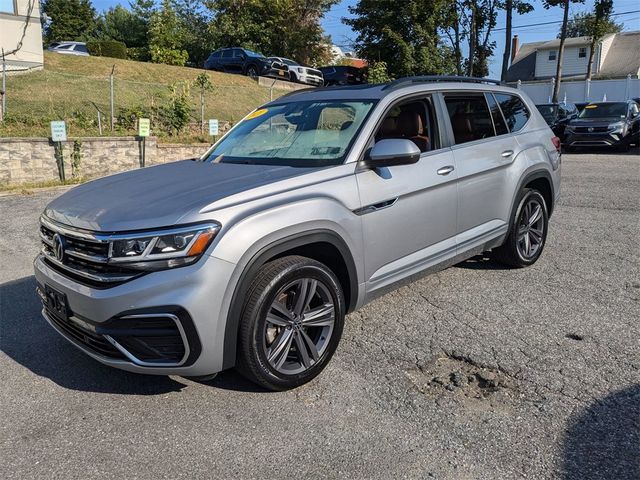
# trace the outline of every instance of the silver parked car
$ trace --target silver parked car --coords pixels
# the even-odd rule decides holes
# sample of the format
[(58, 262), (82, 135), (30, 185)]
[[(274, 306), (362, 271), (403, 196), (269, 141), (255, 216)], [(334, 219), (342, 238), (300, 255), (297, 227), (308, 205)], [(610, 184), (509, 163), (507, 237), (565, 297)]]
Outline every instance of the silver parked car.
[(41, 217), (42, 251), (35, 260), (35, 274), (46, 320), (65, 338), (99, 362), (134, 372), (204, 377), (235, 366), (248, 378), (271, 390), (289, 389), (311, 380), (326, 366), (338, 346), (346, 314), (409, 279), (490, 250), (496, 260), (519, 268), (536, 263), (544, 248), (549, 219), (560, 193), (560, 143), (530, 100), (522, 92), (486, 81), (403, 78), (390, 84), (324, 88), (293, 93), (261, 107), (245, 117), (198, 160), (187, 160), (119, 174), (78, 186), (49, 203)]
[(47, 50), (53, 52), (70, 55), (83, 56), (90, 56), (87, 48), (86, 43), (82, 42), (70, 41), (65, 41), (61, 42), (54, 42), (49, 46)]

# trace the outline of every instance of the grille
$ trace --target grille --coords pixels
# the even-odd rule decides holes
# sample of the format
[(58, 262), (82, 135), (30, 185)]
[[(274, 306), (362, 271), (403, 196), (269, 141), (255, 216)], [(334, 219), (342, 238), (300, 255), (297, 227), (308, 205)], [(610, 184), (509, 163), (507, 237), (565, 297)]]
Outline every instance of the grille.
[(56, 312), (46, 307), (45, 311), (50, 320), (59, 328), (72, 338), (84, 345), (94, 352), (107, 357), (121, 359), (127, 359), (124, 355), (101, 335), (87, 329), (81, 327), (70, 320), (61, 318)]
[[(42, 242), (42, 253), (47, 264), (58, 272), (86, 285), (103, 288), (117, 285), (129, 280), (140, 274), (140, 272), (117, 265), (108, 263), (109, 243), (97, 240), (91, 240), (88, 235), (77, 234), (77, 236), (65, 229), (59, 228), (52, 224), (41, 220), (40, 235)], [(60, 238), (64, 256), (56, 255), (55, 235)]]
[(605, 133), (609, 131), (609, 127), (607, 126), (602, 126), (598, 127), (575, 127), (575, 132), (578, 133)]

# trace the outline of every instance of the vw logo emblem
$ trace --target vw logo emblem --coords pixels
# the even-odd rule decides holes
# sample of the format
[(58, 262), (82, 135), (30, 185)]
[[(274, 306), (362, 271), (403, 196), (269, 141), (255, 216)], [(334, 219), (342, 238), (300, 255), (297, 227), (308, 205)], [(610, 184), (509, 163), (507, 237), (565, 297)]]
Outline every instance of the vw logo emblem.
[(594, 130), (594, 128), (593, 127), (589, 127), (588, 130), (588, 132), (593, 132)]
[(63, 237), (56, 233), (53, 237), (53, 252), (56, 258), (59, 262), (63, 262), (65, 254), (65, 249)]

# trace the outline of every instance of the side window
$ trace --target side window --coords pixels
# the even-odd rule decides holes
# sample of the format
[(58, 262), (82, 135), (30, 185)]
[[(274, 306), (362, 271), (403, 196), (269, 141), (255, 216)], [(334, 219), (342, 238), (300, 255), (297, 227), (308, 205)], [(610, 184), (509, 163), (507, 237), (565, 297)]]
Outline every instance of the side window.
[(530, 113), (520, 98), (514, 95), (504, 94), (495, 94), (496, 98), (499, 104), (509, 128), (511, 132), (517, 132), (524, 126), (530, 117)]
[(77, 51), (85, 53), (89, 53), (88, 52), (86, 45), (81, 45), (79, 44), (75, 46), (74, 50)]
[(221, 57), (226, 59), (232, 57), (233, 53), (231, 49), (225, 49), (227, 50), (222, 50), (222, 53)]
[(240, 58), (244, 57), (244, 52), (240, 49), (233, 49), (233, 57), (236, 58)]
[(216, 59), (221, 57), (222, 53), (221, 51), (217, 51), (212, 54), (212, 58), (216, 58)]
[(632, 115), (633, 115), (637, 114), (640, 110), (638, 104), (636, 103), (632, 103), (631, 107), (631, 111)]
[(495, 136), (492, 118), (490, 111), (484, 96), (482, 93), (471, 93), (469, 94), (445, 94), (444, 98), (450, 119), (456, 144), (464, 143)]
[(431, 98), (426, 99), (401, 103), (392, 107), (383, 120), (375, 135), (375, 142), (379, 141), (383, 139), (398, 138), (407, 139), (414, 142), (421, 152), (426, 152), (439, 148), (436, 134)]
[(501, 135), (509, 133), (509, 131), (504, 120), (502, 113), (492, 93), (487, 93), (485, 94), (491, 113), (492, 117), (496, 135)]

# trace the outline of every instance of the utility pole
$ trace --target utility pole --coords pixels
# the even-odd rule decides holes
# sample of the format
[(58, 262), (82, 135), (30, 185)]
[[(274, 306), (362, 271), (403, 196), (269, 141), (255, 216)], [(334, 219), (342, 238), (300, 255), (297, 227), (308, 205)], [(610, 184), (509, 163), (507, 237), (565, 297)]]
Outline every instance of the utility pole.
[(6, 64), (5, 57), (4, 48), (2, 48), (2, 87), (0, 93), (1, 100), (0, 109), (0, 121), (4, 121), (5, 116), (6, 112)]
[(114, 82), (114, 75), (115, 65), (114, 63), (110, 76), (110, 127), (112, 132), (114, 129), (114, 85), (113, 80)]
[(564, 12), (559, 49), (557, 57), (556, 76), (555, 78), (556, 80), (553, 92), (552, 101), (554, 103), (558, 103), (558, 100), (561, 82), (562, 72), (562, 67), (564, 52), (564, 47), (566, 38), (567, 28), (569, 9), (569, 0), (564, 0), (563, 3)]

